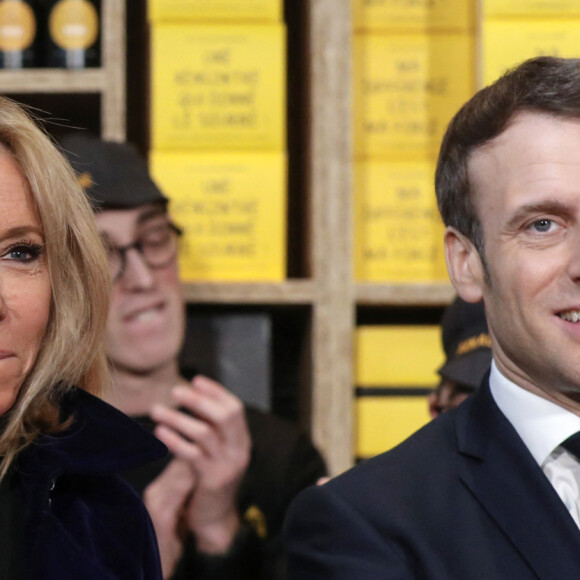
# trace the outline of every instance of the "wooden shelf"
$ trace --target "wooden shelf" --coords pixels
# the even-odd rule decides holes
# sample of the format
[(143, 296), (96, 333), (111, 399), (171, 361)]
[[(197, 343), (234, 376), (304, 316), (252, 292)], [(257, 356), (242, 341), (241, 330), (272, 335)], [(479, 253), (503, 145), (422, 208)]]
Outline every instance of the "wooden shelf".
[(126, 137), (125, 68), (126, 41), (125, 34), (125, 0), (103, 0), (101, 4), (101, 51), (102, 67), (78, 70), (41, 68), (18, 70), (0, 70), (0, 93), (10, 95), (49, 94), (100, 94), (101, 137), (109, 140), (124, 141)]
[(0, 70), (0, 85), (2, 92), (6, 94), (15, 93), (90, 93), (101, 92), (106, 88), (105, 73), (102, 68), (78, 70), (52, 69)]
[(83, 94), (95, 93), (101, 95), (101, 136), (107, 140), (124, 141), (126, 136), (125, 74), (125, 0), (102, 0), (101, 23), (102, 32), (101, 41), (101, 49), (102, 67), (82, 70), (50, 69), (0, 70), (0, 92), (7, 94)]
[[(220, 304), (225, 303), (246, 304), (284, 304), (288, 305), (315, 304), (320, 298), (321, 292), (312, 280), (289, 280), (279, 283), (261, 283), (241, 282), (237, 283), (217, 282), (213, 283), (205, 282), (184, 283), (182, 287), (185, 299), (191, 303)], [(354, 301), (357, 306), (444, 306), (450, 303), (456, 294), (450, 283), (356, 283)]]
[(443, 306), (449, 304), (456, 293), (450, 283), (414, 283), (385, 284), (357, 283), (355, 292), (357, 305), (370, 306)]
[(281, 283), (184, 283), (182, 287), (186, 301), (194, 303), (219, 304), (253, 304), (310, 305), (315, 301), (316, 295), (315, 285), (309, 280), (292, 280)]

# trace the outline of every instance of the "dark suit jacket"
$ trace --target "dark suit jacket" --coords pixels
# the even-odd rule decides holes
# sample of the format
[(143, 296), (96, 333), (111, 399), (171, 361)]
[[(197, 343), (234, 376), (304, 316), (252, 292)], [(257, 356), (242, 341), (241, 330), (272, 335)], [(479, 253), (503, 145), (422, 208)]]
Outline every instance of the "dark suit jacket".
[(398, 580), (413, 579), (446, 580), (556, 580), (580, 578), (580, 532), (555, 491), (511, 425), (495, 404), (486, 380), (481, 388), (464, 404), (427, 425), (395, 449), (362, 463), (324, 486), (307, 490), (292, 505), (285, 524), (285, 544), (288, 551), (291, 580)]
[(74, 420), (68, 429), (57, 434), (40, 436), (17, 457), (14, 479), (21, 501), (22, 528), (24, 537), (24, 578), (34, 580), (161, 580), (161, 569), (153, 527), (146, 510), (137, 493), (115, 473), (157, 459), (167, 453), (165, 446), (130, 419), (109, 405), (81, 390), (75, 389), (65, 395), (60, 405), (64, 416), (73, 416)]

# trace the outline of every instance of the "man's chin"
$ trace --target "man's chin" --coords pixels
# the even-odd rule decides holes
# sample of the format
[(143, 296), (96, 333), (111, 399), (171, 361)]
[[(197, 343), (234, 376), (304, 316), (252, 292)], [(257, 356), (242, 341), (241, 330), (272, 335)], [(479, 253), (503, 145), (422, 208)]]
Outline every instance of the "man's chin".
[(138, 376), (146, 376), (154, 374), (158, 372), (169, 365), (174, 364), (177, 359), (177, 354), (171, 353), (164, 356), (160, 356), (160, 351), (143, 353), (138, 357), (128, 357), (123, 359), (119, 357), (111, 358), (110, 361), (112, 368), (118, 372), (132, 374)]

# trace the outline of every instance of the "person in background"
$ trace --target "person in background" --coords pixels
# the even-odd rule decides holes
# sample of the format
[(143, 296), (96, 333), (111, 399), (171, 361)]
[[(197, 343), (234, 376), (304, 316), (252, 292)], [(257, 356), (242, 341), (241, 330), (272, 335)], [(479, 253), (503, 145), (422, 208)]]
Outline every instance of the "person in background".
[(493, 352), (492, 368), (478, 389), (462, 404), (434, 419), (394, 449), (360, 464), (322, 486), (306, 489), (290, 507), (284, 528), (291, 580), (464, 580), (530, 580), (580, 577), (580, 59), (540, 57), (526, 61), (477, 93), (452, 118), (441, 146), (435, 180), (439, 209), (446, 227), (444, 238), (448, 272), (458, 295), (471, 304), (483, 300)]
[(106, 348), (115, 383), (109, 401), (150, 429), (167, 445), (173, 456), (146, 469), (127, 474), (127, 478), (142, 492), (157, 533), (165, 578), (196, 580), (259, 579), (276, 580), (284, 577), (285, 565), (281, 541), (281, 528), (286, 509), (296, 494), (325, 474), (324, 462), (307, 437), (277, 417), (247, 407), (223, 386), (204, 376), (196, 376), (190, 381), (181, 375), (178, 360), (185, 329), (185, 309), (178, 272), (177, 255), (180, 232), (168, 212), (168, 201), (150, 177), (145, 164), (131, 145), (105, 142), (89, 134), (77, 133), (64, 136), (60, 143), (96, 209), (97, 224), (108, 251), (113, 284), (111, 305), (106, 332)]
[(0, 313), (0, 579), (5, 580), (57, 580), (80, 578), (91, 580), (136, 578), (154, 580), (162, 577), (153, 526), (140, 498), (116, 473), (163, 456), (167, 451), (161, 443), (117, 410), (96, 397), (111, 384), (102, 342), (106, 323), (110, 286), (108, 264), (90, 207), (69, 166), (51, 141), (15, 102), (0, 97)]
[(429, 397), (429, 410), (432, 418), (438, 417), (441, 413), (457, 406), (479, 387), (485, 375), (489, 371), (492, 357), (491, 350), (491, 341), (488, 330), (483, 303), (479, 302), (471, 304), (457, 296), (454, 300), (445, 310), (441, 322), (442, 340), (446, 361), (438, 370), (441, 380), (435, 391)]

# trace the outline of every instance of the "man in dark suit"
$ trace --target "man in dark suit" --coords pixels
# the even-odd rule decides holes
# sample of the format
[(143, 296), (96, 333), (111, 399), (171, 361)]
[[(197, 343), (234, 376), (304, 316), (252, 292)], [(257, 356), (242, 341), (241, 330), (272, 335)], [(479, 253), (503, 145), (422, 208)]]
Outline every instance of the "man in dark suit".
[(304, 492), (291, 507), (284, 532), (292, 580), (389, 580), (393, 579), (482, 580), (572, 579), (580, 577), (580, 515), (578, 495), (580, 470), (572, 436), (580, 430), (580, 60), (543, 57), (527, 61), (473, 97), (452, 120), (442, 144), (436, 176), (438, 203), (446, 227), (445, 244), (449, 275), (459, 295), (469, 303), (484, 301), (493, 352), (492, 369), (478, 390), (464, 404), (440, 416), (395, 449), (363, 463), (325, 485)]

